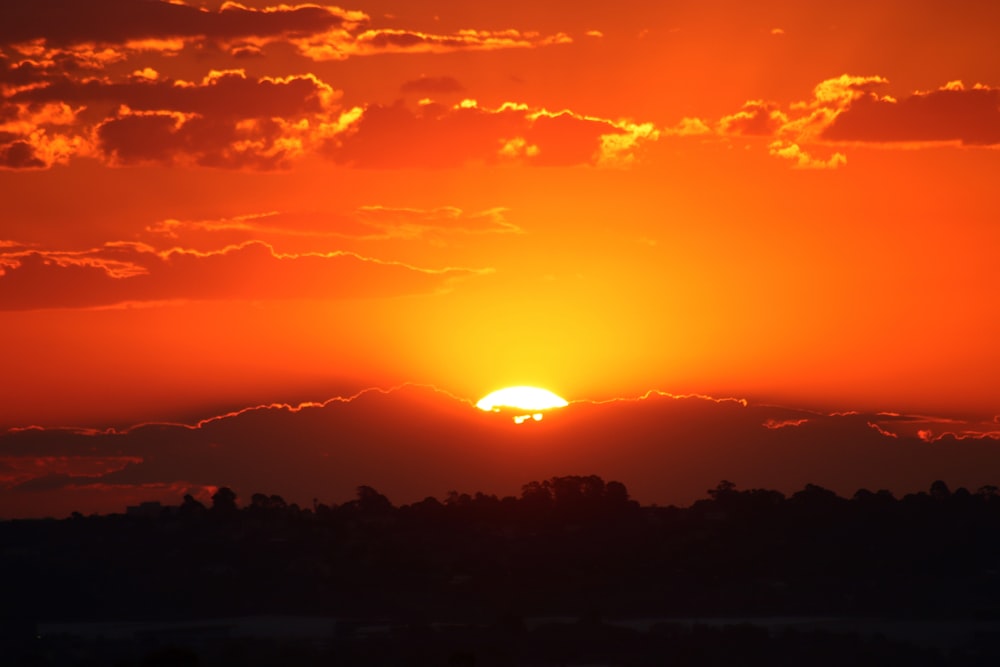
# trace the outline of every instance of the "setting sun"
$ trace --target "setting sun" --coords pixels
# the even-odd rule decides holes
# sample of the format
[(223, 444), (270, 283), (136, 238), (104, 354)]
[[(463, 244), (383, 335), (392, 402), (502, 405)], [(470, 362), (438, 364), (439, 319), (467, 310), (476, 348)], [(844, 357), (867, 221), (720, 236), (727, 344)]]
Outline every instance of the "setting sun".
[(513, 416), (514, 422), (521, 423), (531, 418), (537, 421), (541, 420), (543, 415), (541, 411), (556, 408), (564, 407), (569, 404), (566, 400), (546, 389), (527, 386), (515, 386), (501, 389), (488, 394), (477, 403), (478, 408), (485, 411), (499, 412), (503, 410), (513, 410), (520, 413)]

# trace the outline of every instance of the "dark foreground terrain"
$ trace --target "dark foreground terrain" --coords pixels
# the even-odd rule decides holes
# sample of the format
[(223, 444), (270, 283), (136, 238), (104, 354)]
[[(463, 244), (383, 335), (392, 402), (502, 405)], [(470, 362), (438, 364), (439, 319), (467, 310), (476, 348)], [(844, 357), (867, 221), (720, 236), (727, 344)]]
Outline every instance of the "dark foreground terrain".
[(457, 494), (400, 507), (367, 486), (349, 503), (302, 508), (259, 493), (240, 506), (233, 492), (221, 488), (208, 508), (188, 496), (179, 507), (142, 506), (122, 515), (0, 522), (0, 565), (3, 576), (0, 664), (20, 665), (1000, 665), (1000, 496), (993, 487), (971, 492), (935, 482), (928, 492), (897, 499), (887, 492), (859, 491), (849, 500), (812, 485), (790, 496), (759, 489), (742, 491), (725, 481), (689, 508), (639, 507), (620, 483), (576, 476), (526, 484), (520, 498)]

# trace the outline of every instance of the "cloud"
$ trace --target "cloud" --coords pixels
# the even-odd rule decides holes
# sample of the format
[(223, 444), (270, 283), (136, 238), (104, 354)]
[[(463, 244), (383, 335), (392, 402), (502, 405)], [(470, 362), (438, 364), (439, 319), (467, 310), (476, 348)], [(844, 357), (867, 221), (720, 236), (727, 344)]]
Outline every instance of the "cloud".
[(771, 134), (776, 137), (795, 142), (868, 143), (886, 146), (938, 142), (957, 142), (967, 145), (994, 145), (1000, 143), (1000, 90), (979, 84), (968, 88), (960, 81), (950, 82), (935, 90), (924, 92), (918, 91), (900, 99), (881, 93), (890, 83), (886, 78), (875, 76), (854, 76), (846, 75), (823, 81), (814, 88), (812, 100), (792, 104), (784, 113), (784, 120)]
[[(750, 100), (738, 111), (714, 121), (686, 117), (675, 126), (664, 130), (664, 134), (676, 136), (759, 137), (770, 139), (768, 150), (770, 155), (790, 161), (797, 169), (832, 169), (846, 164), (846, 154), (840, 151), (829, 152), (831, 146), (865, 143), (888, 147), (904, 145), (908, 147), (947, 142), (969, 146), (990, 146), (1000, 144), (1000, 89), (978, 84), (968, 88), (960, 81), (952, 81), (933, 91), (918, 91), (900, 100), (882, 92), (888, 85), (888, 80), (879, 76), (859, 76), (846, 74), (820, 82), (813, 88), (812, 99), (785, 105), (763, 100)], [(826, 159), (815, 157), (815, 150), (830, 153)]]
[[(98, 77), (81, 80), (63, 76), (11, 92), (0, 106), (0, 164), (10, 168), (41, 168), (68, 161), (75, 156), (97, 157), (114, 165), (175, 164), (234, 169), (280, 169), (303, 156), (320, 153), (342, 164), (361, 167), (454, 167), (471, 163), (490, 164), (514, 160), (533, 165), (576, 165), (624, 166), (634, 162), (645, 144), (658, 138), (659, 132), (652, 124), (600, 118), (569, 110), (551, 111), (508, 102), (495, 108), (481, 107), (470, 99), (451, 106), (425, 101), (412, 108), (402, 103), (342, 109), (339, 92), (313, 74), (251, 78), (242, 70), (212, 70), (199, 81), (174, 80), (147, 66), (116, 82)], [(461, 87), (453, 78), (423, 78), (403, 84), (413, 92), (456, 91)]]
[(1000, 144), (1000, 89), (979, 85), (968, 88), (957, 80), (930, 92), (918, 92), (898, 100), (868, 92), (853, 99), (824, 129), (821, 136), (829, 141), (851, 141), (877, 143), (919, 142), (959, 142), (965, 145), (982, 146)]
[[(42, 0), (30, 3), (0, 3), (0, 169), (38, 169), (66, 163), (74, 156), (99, 157), (119, 166), (150, 163), (195, 165), (223, 168), (273, 169), (287, 167), (291, 161), (318, 148), (362, 110), (340, 110), (338, 92), (312, 74), (250, 78), (241, 70), (210, 71), (200, 82), (171, 78), (152, 68), (144, 54), (177, 55), (191, 47), (201, 56), (229, 54), (236, 58), (262, 57), (270, 45), (282, 43), (307, 59), (327, 60), (382, 53), (442, 53), (456, 51), (538, 47), (572, 41), (567, 35), (514, 30), (462, 30), (449, 35), (373, 27), (367, 13), (308, 3), (255, 8), (228, 1), (215, 10), (175, 1), (95, 0), (85, 5), (73, 0)], [(463, 88), (454, 78), (441, 76), (405, 82), (402, 92), (457, 93)], [(31, 118), (37, 107), (69, 109), (74, 121), (55, 127), (51, 119)]]
[(15, 93), (7, 97), (10, 103), (77, 105), (103, 103), (112, 108), (124, 106), (137, 111), (166, 111), (220, 118), (249, 118), (292, 117), (323, 112), (335, 108), (341, 93), (311, 74), (290, 76), (281, 78), (270, 77), (248, 78), (243, 69), (229, 70), (212, 70), (198, 82), (162, 78), (153, 70), (117, 83), (96, 79), (82, 81), (67, 79)]
[(227, 122), (221, 119), (211, 119), (174, 112), (135, 112), (124, 107), (117, 115), (98, 126), (96, 131), (99, 151), (114, 165), (133, 165), (149, 163), (179, 164), (193, 164), (206, 167), (275, 169), (283, 166), (303, 153), (303, 145), (299, 138), (284, 133), (290, 126), (276, 119), (249, 120), (245, 122)]
[(793, 419), (777, 419), (773, 418), (768, 418), (761, 424), (766, 428), (771, 429), (775, 429), (799, 426), (809, 421), (809, 418), (804, 417)]
[(251, 37), (262, 38), (317, 33), (337, 28), (350, 29), (367, 23), (368, 17), (361, 12), (350, 12), (335, 7), (310, 4), (277, 6), (260, 9), (247, 7), (235, 2), (226, 2), (215, 11), (176, 1), (92, 0), (82, 3), (71, 0), (33, 0), (29, 2), (4, 3), (0, 15), (0, 43), (19, 45), (40, 40), (51, 46), (65, 47), (92, 44), (130, 44), (175, 38), (229, 41)]
[(353, 239), (365, 241), (433, 239), (435, 243), (447, 243), (448, 238), (457, 235), (522, 233), (521, 229), (507, 219), (507, 210), (501, 207), (471, 212), (450, 205), (428, 209), (366, 205), (346, 214), (332, 214), (312, 212), (267, 212), (216, 219), (190, 220), (164, 219), (146, 227), (146, 231), (158, 239), (184, 240), (192, 245), (218, 245), (220, 238), (232, 246), (250, 240), (280, 239), (284, 242), (294, 237), (335, 240)]
[[(745, 487), (765, 487), (791, 492), (813, 482), (847, 496), (860, 488), (887, 488), (898, 494), (926, 489), (935, 478), (974, 489), (997, 480), (990, 476), (1000, 468), (1000, 441), (997, 437), (920, 439), (915, 432), (926, 425), (924, 418), (881, 414), (822, 414), (726, 399), (651, 393), (641, 399), (572, 403), (539, 421), (517, 426), (508, 415), (481, 412), (469, 402), (428, 387), (405, 386), (391, 390), (371, 390), (321, 403), (253, 407), (188, 425), (146, 424), (121, 432), (19, 431), (0, 435), (0, 461), (23, 455), (121, 457), (123, 452), (135, 458), (85, 482), (106, 486), (105, 511), (115, 508), (114, 488), (133, 489), (146, 485), (228, 485), (244, 498), (255, 492), (278, 493), (291, 502), (307, 503), (312, 499), (340, 502), (351, 497), (356, 486), (369, 483), (396, 502), (411, 502), (455, 488), (514, 494), (526, 481), (579, 472), (623, 480), (636, 498), (645, 503), (691, 503), (725, 477)], [(29, 495), (8, 483), (0, 498), (0, 515), (30, 512), (29, 498), (44, 499), (40, 489)], [(55, 506), (66, 477), (36, 483), (49, 488), (46, 507)], [(63, 499), (62, 513), (72, 511), (72, 494)]]
[(95, 478), (119, 470), (130, 464), (141, 463), (142, 459), (132, 456), (111, 455), (107, 456), (70, 456), (49, 454), (41, 456), (22, 455), (16, 456), (6, 456), (0, 459), (0, 486), (17, 486), (32, 480), (45, 479), (58, 475), (64, 475), (68, 477), (86, 477)]
[(463, 50), (489, 50), (538, 47), (572, 42), (565, 33), (546, 35), (531, 31), (507, 30), (464, 30), (444, 35), (405, 29), (371, 27), (371, 19), (365, 12), (315, 4), (279, 5), (255, 9), (236, 2), (225, 2), (216, 11), (176, 1), (93, 0), (85, 4), (69, 0), (41, 0), (29, 3), (7, 3), (0, 5), (0, 45), (8, 45), (21, 54), (44, 57), (50, 60), (60, 57), (82, 57), (87, 53), (107, 53), (106, 59), (122, 59), (130, 53), (149, 51), (176, 53), (190, 45), (225, 50), (236, 57), (260, 56), (268, 45), (281, 42), (293, 45), (301, 56), (319, 61), (386, 53), (444, 53)]
[(414, 110), (400, 103), (391, 106), (373, 105), (365, 108), (350, 125), (330, 139), (325, 148), (326, 155), (338, 162), (358, 167), (382, 168), (431, 167), (454, 167), (472, 163), (491, 164), (512, 160), (535, 165), (562, 166), (585, 164), (608, 166), (624, 164), (634, 160), (644, 144), (658, 139), (658, 131), (650, 124), (638, 124), (589, 116), (566, 110), (555, 112), (544, 109), (531, 110), (527, 105), (507, 103), (494, 108), (480, 106), (474, 100), (465, 100), (456, 105), (425, 104)]
[(34, 147), (28, 142), (9, 135), (0, 135), (0, 167), (17, 169), (30, 168), (41, 168), (49, 166), (45, 161), (38, 157)]
[(797, 169), (834, 169), (847, 163), (847, 157), (842, 152), (835, 152), (825, 160), (814, 157), (800, 148), (797, 144), (786, 141), (776, 141), (769, 145), (768, 150), (770, 155), (792, 161)]
[(440, 54), (458, 51), (487, 51), (517, 48), (529, 48), (572, 43), (572, 38), (564, 33), (544, 35), (537, 32), (512, 29), (502, 30), (461, 30), (455, 33), (444, 35), (404, 29), (370, 29), (354, 34), (338, 31), (290, 40), (304, 56), (317, 61), (346, 59), (350, 57), (390, 53)]
[[(424, 209), (376, 206), (365, 206), (358, 209), (355, 215), (365, 225), (376, 231), (375, 238), (395, 238), (414, 239), (456, 234), (510, 233), (522, 233), (522, 229), (506, 220), (506, 208), (496, 208), (469, 214), (456, 207), (443, 207), (432, 209)], [(364, 238), (373, 238), (370, 234)]]
[(673, 126), (663, 130), (664, 134), (672, 136), (704, 136), (713, 134), (714, 130), (708, 121), (695, 117), (684, 117), (678, 123)]
[(210, 71), (199, 83), (164, 78), (150, 68), (117, 83), (96, 79), (77, 81), (68, 78), (16, 92), (7, 97), (5, 120), (0, 125), (0, 148), (8, 167), (49, 166), (78, 154), (99, 156), (119, 165), (150, 163), (188, 163), (215, 167), (272, 169), (302, 154), (339, 123), (339, 92), (312, 75), (248, 78), (243, 70)]
[(75, 154), (86, 150), (88, 143), (85, 138), (74, 135), (69, 126), (76, 122), (80, 109), (74, 109), (63, 102), (32, 104), (0, 104), (0, 167), (16, 169), (35, 168), (45, 168), (57, 163), (65, 163)]
[(759, 100), (753, 100), (745, 103), (740, 111), (722, 118), (718, 124), (720, 131), (725, 134), (760, 136), (771, 136), (781, 128), (788, 120), (786, 115), (778, 109), (776, 105)]
[(25, 310), (51, 308), (85, 308), (146, 301), (223, 299), (370, 298), (441, 291), (460, 279), (486, 271), (460, 268), (427, 269), (395, 262), (387, 262), (347, 252), (280, 254), (261, 242), (250, 242), (212, 252), (178, 249), (158, 251), (147, 245), (122, 242), (83, 252), (28, 250), (0, 253), (0, 310)]

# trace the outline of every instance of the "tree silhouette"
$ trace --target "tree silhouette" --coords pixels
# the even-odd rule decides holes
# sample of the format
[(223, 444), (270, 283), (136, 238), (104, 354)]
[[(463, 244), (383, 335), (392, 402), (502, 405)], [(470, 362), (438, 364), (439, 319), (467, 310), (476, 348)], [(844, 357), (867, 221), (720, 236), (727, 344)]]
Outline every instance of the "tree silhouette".
[(237, 496), (234, 491), (227, 487), (220, 487), (212, 497), (212, 511), (218, 514), (231, 514), (238, 510), (236, 505)]
[(931, 485), (929, 490), (931, 497), (937, 500), (946, 500), (952, 496), (951, 492), (947, 484), (941, 480), (935, 480)]
[(178, 510), (178, 513), (183, 516), (193, 516), (200, 515), (207, 511), (203, 503), (194, 498), (191, 494), (185, 494)]
[(357, 498), (354, 502), (358, 510), (365, 514), (372, 514), (387, 513), (392, 511), (394, 507), (388, 498), (370, 486), (364, 485), (357, 487), (356, 493)]

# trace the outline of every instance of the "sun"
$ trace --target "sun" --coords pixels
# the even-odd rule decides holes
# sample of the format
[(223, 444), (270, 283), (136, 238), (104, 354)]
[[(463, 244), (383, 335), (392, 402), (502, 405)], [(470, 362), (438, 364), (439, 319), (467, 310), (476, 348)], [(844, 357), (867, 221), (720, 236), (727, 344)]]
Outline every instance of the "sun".
[(516, 413), (512, 416), (516, 423), (522, 423), (530, 418), (538, 421), (542, 420), (544, 410), (564, 407), (569, 404), (566, 400), (546, 389), (528, 386), (515, 386), (501, 389), (488, 394), (477, 403), (478, 408), (485, 411), (499, 412), (503, 411)]

